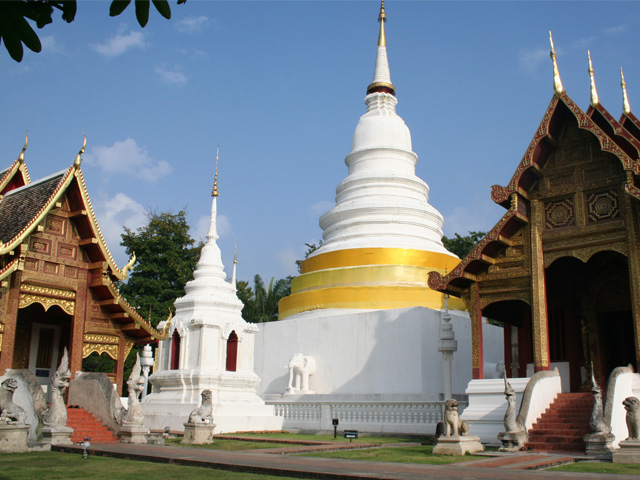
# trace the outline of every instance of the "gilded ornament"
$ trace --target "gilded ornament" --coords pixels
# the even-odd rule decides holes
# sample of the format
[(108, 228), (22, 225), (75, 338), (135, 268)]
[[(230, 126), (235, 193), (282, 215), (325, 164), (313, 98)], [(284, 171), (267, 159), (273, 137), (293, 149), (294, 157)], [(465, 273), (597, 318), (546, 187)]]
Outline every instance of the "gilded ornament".
[(84, 342), (89, 343), (93, 343), (118, 344), (119, 342), (119, 336), (115, 335), (86, 333), (84, 336)]
[(99, 344), (85, 343), (83, 346), (83, 351), (82, 358), (88, 357), (91, 353), (95, 352), (99, 355), (105, 353), (115, 360), (118, 360), (118, 345), (108, 344)]

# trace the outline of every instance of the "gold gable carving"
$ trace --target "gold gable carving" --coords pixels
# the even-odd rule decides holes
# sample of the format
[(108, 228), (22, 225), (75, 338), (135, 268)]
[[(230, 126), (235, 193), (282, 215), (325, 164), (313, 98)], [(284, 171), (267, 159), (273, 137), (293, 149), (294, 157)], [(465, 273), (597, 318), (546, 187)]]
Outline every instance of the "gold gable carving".
[(75, 292), (71, 291), (28, 284), (22, 284), (20, 288), (19, 308), (24, 308), (34, 303), (39, 303), (44, 307), (45, 311), (55, 305), (59, 307), (66, 313), (73, 316), (75, 312)]

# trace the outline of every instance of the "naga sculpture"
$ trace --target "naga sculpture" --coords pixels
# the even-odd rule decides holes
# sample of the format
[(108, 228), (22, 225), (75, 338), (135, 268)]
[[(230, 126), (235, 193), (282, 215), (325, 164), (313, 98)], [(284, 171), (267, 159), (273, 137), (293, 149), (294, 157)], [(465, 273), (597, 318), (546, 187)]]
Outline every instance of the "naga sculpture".
[(507, 409), (504, 418), (504, 425), (506, 433), (518, 433), (524, 431), (524, 427), (518, 423), (517, 419), (516, 396), (515, 390), (512, 387), (508, 381), (505, 372), (504, 377), (505, 390), (504, 392), (507, 402)]
[(47, 414), (44, 415), (43, 424), (50, 426), (66, 426), (67, 420), (67, 411), (64, 396), (69, 385), (71, 374), (69, 367), (68, 354), (67, 348), (65, 346), (61, 362), (52, 379), (51, 386), (51, 405)]
[(592, 386), (591, 390), (593, 397), (593, 407), (590, 419), (590, 426), (593, 434), (607, 434), (611, 433), (611, 427), (604, 422), (602, 392), (600, 387), (595, 378), (593, 371), (593, 364), (591, 364), (591, 380)]
[(131, 374), (127, 382), (128, 390), (128, 408), (122, 419), (122, 425), (131, 426), (143, 425), (144, 415), (139, 401), (139, 397), (144, 387), (144, 379), (141, 373), (141, 367), (139, 354), (136, 354), (136, 361)]
[(213, 411), (212, 402), (212, 391), (206, 388), (201, 394), (201, 406), (190, 413), (188, 421), (189, 424), (212, 424), (213, 422), (212, 409)]
[(15, 391), (18, 387), (18, 383), (14, 378), (9, 378), (0, 383), (0, 425), (26, 425), (26, 414), (25, 410), (13, 402), (13, 396)]
[(640, 440), (640, 400), (636, 397), (628, 397), (622, 402), (627, 412), (626, 415), (626, 422), (629, 434), (628, 438), (625, 440)]

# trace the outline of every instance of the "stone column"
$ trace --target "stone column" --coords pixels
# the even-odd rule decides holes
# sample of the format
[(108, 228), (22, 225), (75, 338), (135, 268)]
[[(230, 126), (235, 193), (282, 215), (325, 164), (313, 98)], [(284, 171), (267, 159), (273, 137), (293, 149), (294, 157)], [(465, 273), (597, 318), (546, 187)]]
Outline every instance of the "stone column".
[(440, 340), (438, 350), (442, 353), (445, 367), (444, 378), (445, 382), (444, 395), (445, 400), (452, 398), (452, 373), (451, 366), (454, 352), (457, 351), (457, 344), (451, 323), (451, 317), (448, 310), (448, 294), (445, 294), (445, 311), (442, 318), (443, 321), (440, 327)]
[(542, 206), (540, 201), (534, 200), (531, 204), (532, 213), (530, 226), (531, 232), (531, 259), (532, 313), (534, 372), (549, 370), (550, 366), (548, 329), (548, 320), (546, 290), (545, 271), (542, 238)]
[(140, 362), (143, 376), (144, 380), (144, 387), (141, 393), (141, 398), (146, 397), (148, 388), (148, 381), (150, 369), (154, 364), (154, 360), (151, 345), (145, 345), (141, 354), (140, 358)]

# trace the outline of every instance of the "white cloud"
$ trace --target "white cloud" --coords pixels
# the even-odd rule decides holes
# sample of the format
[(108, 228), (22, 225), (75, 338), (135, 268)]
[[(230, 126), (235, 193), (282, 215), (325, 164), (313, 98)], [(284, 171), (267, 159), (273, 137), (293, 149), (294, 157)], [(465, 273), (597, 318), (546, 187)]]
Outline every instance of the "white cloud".
[(607, 34), (610, 35), (617, 35), (622, 33), (626, 31), (627, 27), (626, 25), (619, 25), (613, 27), (607, 28), (603, 31)]
[(330, 201), (322, 200), (308, 207), (308, 213), (312, 216), (319, 218), (323, 214), (327, 212), (334, 207), (335, 203)]
[(548, 60), (549, 54), (549, 49), (541, 48), (535, 49), (524, 49), (520, 51), (518, 59), (520, 71), (526, 74), (530, 74), (536, 71), (539, 65)]
[(124, 247), (120, 247), (121, 235), (124, 231), (123, 225), (132, 230), (136, 230), (147, 223), (146, 209), (139, 203), (123, 193), (117, 193), (113, 198), (103, 198), (93, 204), (101, 231), (109, 249), (111, 252), (118, 266), (122, 267), (128, 260)]
[(117, 34), (109, 39), (106, 40), (102, 43), (90, 45), (94, 50), (108, 58), (116, 57), (134, 48), (143, 48), (147, 45), (145, 39), (143, 32), (132, 31), (127, 34)]
[(135, 140), (129, 138), (123, 141), (116, 141), (111, 147), (103, 146), (96, 146), (85, 156), (85, 160), (89, 165), (99, 167), (105, 174), (124, 174), (131, 175), (149, 182), (153, 182), (164, 176), (169, 175), (172, 171), (171, 166), (165, 161), (152, 159), (144, 148), (138, 146)]
[(42, 51), (48, 53), (53, 53), (62, 54), (66, 53), (61, 45), (58, 44), (54, 36), (50, 35), (51, 36), (45, 36), (41, 37)]
[(573, 42), (572, 43), (572, 47), (576, 49), (585, 49), (594, 44), (597, 38), (597, 37), (593, 36), (589, 36), (591, 37), (582, 38)]
[(198, 33), (204, 30), (205, 27), (211, 23), (210, 18), (200, 15), (202, 16), (190, 16), (180, 20), (175, 23), (176, 27), (180, 32), (187, 33)]
[(181, 72), (179, 67), (172, 70), (168, 69), (166, 65), (162, 65), (154, 70), (159, 75), (162, 82), (169, 85), (173, 85), (181, 87), (186, 85), (188, 78), (185, 74)]

